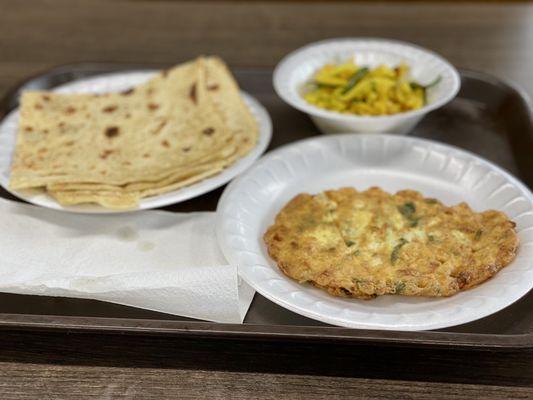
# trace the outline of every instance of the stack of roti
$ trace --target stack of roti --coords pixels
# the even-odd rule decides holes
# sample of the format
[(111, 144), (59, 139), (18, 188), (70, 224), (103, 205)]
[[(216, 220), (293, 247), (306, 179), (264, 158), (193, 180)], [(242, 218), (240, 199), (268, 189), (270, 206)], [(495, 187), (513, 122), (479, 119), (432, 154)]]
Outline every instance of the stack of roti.
[(62, 204), (96, 203), (109, 208), (135, 208), (141, 198), (172, 191), (216, 174), (249, 152), (257, 142), (258, 128), (255, 120), (241, 98), (237, 84), (223, 62), (215, 57), (203, 57), (158, 74), (148, 82), (121, 93), (97, 94), (60, 94), (42, 91), (24, 92), (21, 101), (19, 129), (10, 180), (11, 189), (43, 188)]

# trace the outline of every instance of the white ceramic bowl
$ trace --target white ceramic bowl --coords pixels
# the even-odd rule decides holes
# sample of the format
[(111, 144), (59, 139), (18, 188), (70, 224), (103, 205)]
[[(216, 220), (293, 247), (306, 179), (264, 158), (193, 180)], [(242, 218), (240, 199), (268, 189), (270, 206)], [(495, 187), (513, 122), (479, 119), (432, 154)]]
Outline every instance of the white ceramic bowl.
[[(343, 38), (322, 41), (310, 44), (287, 55), (275, 68), (273, 81), (275, 90), (282, 99), (292, 106), (308, 114), (317, 126), (323, 133), (362, 132), (368, 133), (372, 132), (406, 134), (429, 112), (442, 106), (455, 97), (460, 87), (460, 78), (456, 69), (448, 62), (433, 52), (411, 44), (390, 40), (371, 38), (363, 38), (359, 39)], [(305, 84), (310, 81), (314, 73), (327, 63), (336, 63), (343, 62), (354, 57), (358, 65), (373, 67), (383, 64), (394, 66), (404, 61), (410, 68), (410, 77), (422, 85), (428, 84), (440, 75), (441, 79), (438, 85), (428, 90), (428, 104), (421, 109), (387, 116), (358, 116), (321, 109), (306, 102), (302, 96)]]

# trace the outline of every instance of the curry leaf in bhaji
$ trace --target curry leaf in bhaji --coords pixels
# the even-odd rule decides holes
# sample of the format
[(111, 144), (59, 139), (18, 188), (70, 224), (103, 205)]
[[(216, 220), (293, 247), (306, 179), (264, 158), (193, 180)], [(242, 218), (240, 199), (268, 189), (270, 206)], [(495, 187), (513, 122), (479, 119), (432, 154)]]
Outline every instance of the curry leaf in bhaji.
[(348, 82), (341, 92), (343, 95), (347, 93), (359, 83), (368, 72), (368, 68), (364, 67), (358, 70), (355, 74)]

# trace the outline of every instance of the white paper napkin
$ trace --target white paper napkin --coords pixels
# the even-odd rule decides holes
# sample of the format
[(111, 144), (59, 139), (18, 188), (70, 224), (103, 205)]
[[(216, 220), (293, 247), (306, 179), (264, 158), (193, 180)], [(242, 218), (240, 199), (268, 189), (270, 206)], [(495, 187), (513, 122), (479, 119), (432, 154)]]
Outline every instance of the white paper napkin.
[(150, 211), (110, 215), (84, 215), (59, 212), (0, 199), (0, 292), (95, 299), (189, 317), (219, 322), (242, 323), (255, 291), (238, 279), (237, 266), (228, 265), (218, 246), (215, 234), (215, 213), (207, 212), (181, 214), (159, 211)]

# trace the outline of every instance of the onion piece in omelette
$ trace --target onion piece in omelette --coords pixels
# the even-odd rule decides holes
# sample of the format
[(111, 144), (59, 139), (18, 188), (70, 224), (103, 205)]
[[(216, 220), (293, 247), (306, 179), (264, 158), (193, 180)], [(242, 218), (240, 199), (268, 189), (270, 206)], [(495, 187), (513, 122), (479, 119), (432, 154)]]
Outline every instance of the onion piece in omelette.
[(269, 253), (285, 274), (301, 283), (307, 282), (336, 296), (369, 299), (380, 295), (391, 294), (411, 296), (445, 297), (475, 286), (489, 279), (513, 260), (517, 252), (519, 241), (514, 229), (515, 225), (504, 213), (492, 210), (476, 213), (464, 202), (449, 208), (433, 198), (425, 198), (416, 191), (404, 190), (392, 195), (376, 187), (361, 192), (348, 188), (327, 191), (318, 195), (301, 194), (292, 199), (278, 214), (274, 223), (263, 236)]

